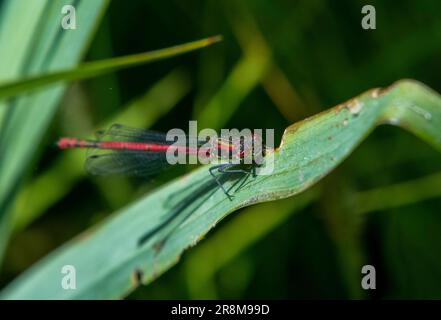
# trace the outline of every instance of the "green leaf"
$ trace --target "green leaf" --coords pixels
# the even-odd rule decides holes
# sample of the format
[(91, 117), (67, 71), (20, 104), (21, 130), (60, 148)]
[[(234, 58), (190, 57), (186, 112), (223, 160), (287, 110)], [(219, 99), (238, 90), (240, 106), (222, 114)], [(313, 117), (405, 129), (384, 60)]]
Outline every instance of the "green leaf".
[[(14, 299), (19, 298), (63, 299), (118, 298), (125, 295), (138, 285), (139, 279), (148, 284), (178, 261), (179, 257), (185, 249), (197, 243), (216, 223), (234, 210), (254, 203), (280, 199), (297, 194), (313, 185), (345, 159), (377, 125), (387, 123), (398, 125), (414, 133), (441, 151), (441, 96), (416, 81), (405, 80), (397, 83), (385, 90), (374, 89), (329, 110), (295, 124), (286, 129), (280, 147), (266, 157), (266, 161), (274, 157), (274, 171), (271, 175), (252, 177), (236, 191), (232, 201), (228, 200), (222, 192), (216, 188), (206, 166), (165, 186), (119, 212), (103, 223), (61, 247), (24, 273), (2, 292), (2, 298)], [(73, 265), (76, 270), (76, 290), (64, 290), (61, 286), (61, 268), (65, 265)], [(171, 220), (145, 244), (139, 248), (138, 241), (147, 231), (152, 231), (178, 210), (181, 214)], [(156, 245), (170, 232), (172, 232), (159, 251)], [(225, 181), (225, 187), (231, 186), (238, 181)]]
[[(5, 3), (2, 13), (2, 23), (0, 27), (0, 47), (2, 51), (2, 58), (0, 62), (0, 79), (9, 81), (13, 79), (19, 79), (33, 75), (74, 67), (78, 63), (86, 49), (102, 15), (107, 7), (108, 1), (103, 0), (89, 1), (84, 0), (64, 2), (41, 0), (27, 2), (17, 1), (9, 1)], [(31, 164), (41, 139), (47, 128), (66, 86), (57, 84), (42, 90), (4, 101), (0, 107), (0, 258), (4, 250), (10, 230), (10, 214), (15, 192)], [(76, 9), (77, 22), (79, 27), (75, 30), (65, 30), (60, 26), (61, 10), (65, 4), (73, 4)]]
[(85, 63), (75, 68), (67, 70), (59, 71), (47, 74), (34, 76), (24, 80), (20, 80), (4, 84), (0, 86), (0, 98), (10, 97), (24, 92), (33, 89), (60, 81), (64, 82), (69, 81), (80, 80), (98, 76), (125, 68), (132, 67), (168, 58), (185, 53), (199, 49), (217, 42), (222, 39), (219, 35), (199, 40), (154, 51), (98, 61)]

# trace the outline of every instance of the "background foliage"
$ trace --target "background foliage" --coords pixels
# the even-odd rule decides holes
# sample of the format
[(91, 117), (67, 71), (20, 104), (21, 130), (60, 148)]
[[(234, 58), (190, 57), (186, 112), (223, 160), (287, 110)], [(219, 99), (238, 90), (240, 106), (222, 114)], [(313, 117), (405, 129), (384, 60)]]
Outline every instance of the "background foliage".
[[(118, 119), (129, 125), (165, 130), (174, 127), (186, 128), (188, 119), (199, 119), (201, 127), (275, 128), (278, 140), (289, 124), (328, 108), (372, 87), (384, 86), (402, 78), (415, 78), (440, 91), (441, 24), (437, 15), (441, 8), (438, 1), (371, 2), (377, 8), (377, 30), (363, 31), (360, 26), (362, 1), (258, 1), (129, 2), (115, 1), (110, 3), (87, 52), (86, 61), (143, 52), (216, 34), (223, 34), (224, 42), (194, 53), (76, 83), (69, 87), (33, 156), (27, 156), (30, 170), (18, 189), (12, 225), (15, 230), (9, 242), (0, 276), (0, 284), (6, 284), (40, 258), (80, 232), (185, 170), (167, 173), (150, 183), (138, 180), (87, 177), (81, 168), (85, 154), (80, 151), (60, 152), (52, 147), (54, 140), (63, 135), (87, 136), (96, 128)], [(383, 126), (378, 129), (336, 170), (323, 180), (311, 194), (245, 208), (227, 217), (199, 245), (185, 253), (179, 264), (149, 286), (138, 288), (129, 298), (441, 298), (440, 214), (441, 165), (438, 152), (410, 134), (392, 127)], [(377, 269), (377, 290), (367, 293), (360, 290), (360, 264), (374, 264)]]

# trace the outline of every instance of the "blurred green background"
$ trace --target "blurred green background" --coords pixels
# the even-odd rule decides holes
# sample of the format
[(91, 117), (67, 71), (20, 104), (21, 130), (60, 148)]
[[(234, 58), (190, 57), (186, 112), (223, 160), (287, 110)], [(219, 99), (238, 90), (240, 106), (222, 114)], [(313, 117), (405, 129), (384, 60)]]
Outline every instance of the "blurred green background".
[[(223, 42), (201, 50), (155, 63), (72, 84), (67, 91), (35, 157), (29, 160), (32, 169), (19, 191), (14, 211), (15, 227), (0, 274), (1, 288), (39, 259), (72, 237), (160, 185), (191, 168), (183, 168), (161, 175), (151, 182), (117, 177), (101, 178), (86, 176), (82, 166), (85, 156), (84, 151), (59, 151), (52, 145), (61, 135), (87, 137), (96, 129), (115, 121), (131, 126), (146, 127), (163, 131), (176, 127), (187, 129), (189, 120), (199, 120), (199, 127), (228, 128), (275, 128), (277, 144), (288, 125), (342, 102), (372, 87), (386, 86), (399, 79), (414, 78), (441, 92), (441, 26), (439, 1), (369, 1), (376, 9), (376, 30), (362, 30), (361, 25), (363, 1), (288, 0), (270, 1), (133, 1), (111, 1), (87, 52), (85, 61), (90, 61), (152, 50), (217, 34), (223, 35)], [(407, 132), (393, 127), (384, 126), (379, 128), (336, 170), (310, 190), (297, 197), (248, 207), (228, 216), (195, 247), (185, 252), (179, 263), (150, 285), (140, 287), (128, 297), (132, 299), (245, 298), (441, 298), (441, 162), (439, 153)], [(377, 289), (368, 292), (361, 289), (361, 265), (374, 264), (377, 274)]]

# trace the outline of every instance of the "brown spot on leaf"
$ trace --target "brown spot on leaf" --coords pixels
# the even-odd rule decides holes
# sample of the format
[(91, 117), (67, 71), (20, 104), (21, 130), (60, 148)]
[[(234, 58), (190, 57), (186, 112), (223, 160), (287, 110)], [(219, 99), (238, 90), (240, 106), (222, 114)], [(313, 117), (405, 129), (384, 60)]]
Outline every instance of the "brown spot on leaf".
[(158, 255), (160, 252), (162, 248), (165, 243), (165, 239), (160, 241), (159, 241), (154, 244), (153, 246), (154, 252), (155, 250), (155, 255)]
[(140, 268), (137, 268), (133, 271), (132, 278), (134, 282), (135, 286), (142, 284), (142, 280), (144, 273)]
[(347, 108), (350, 112), (352, 114), (355, 116), (357, 116), (361, 110), (362, 108), (362, 104), (359, 100), (355, 98), (355, 99), (350, 100), (346, 105)]
[(391, 88), (389, 87), (387, 88), (376, 88), (371, 90), (371, 96), (374, 98), (376, 98), (385, 93)]

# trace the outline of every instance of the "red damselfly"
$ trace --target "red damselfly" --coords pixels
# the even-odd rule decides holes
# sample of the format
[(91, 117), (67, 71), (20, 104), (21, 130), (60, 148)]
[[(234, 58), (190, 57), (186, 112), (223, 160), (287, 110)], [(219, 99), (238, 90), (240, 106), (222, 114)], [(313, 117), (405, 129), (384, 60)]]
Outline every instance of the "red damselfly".
[(167, 134), (154, 131), (127, 127), (120, 124), (114, 124), (107, 130), (98, 132), (96, 140), (86, 140), (74, 138), (61, 138), (57, 144), (60, 149), (79, 148), (85, 148), (95, 150), (86, 158), (86, 170), (92, 175), (105, 175), (114, 174), (149, 177), (156, 174), (171, 165), (166, 152), (173, 148), (174, 152), (201, 157), (211, 163), (216, 162), (208, 169), (212, 177), (231, 201), (232, 197), (227, 191), (219, 179), (219, 175), (243, 173), (255, 175), (255, 170), (265, 153), (265, 149), (260, 135), (254, 134), (249, 137), (237, 137), (233, 136), (216, 138), (209, 138), (200, 140), (195, 137), (188, 137), (171, 141), (167, 139)]
[[(57, 144), (60, 149), (84, 148), (92, 150), (86, 160), (86, 169), (90, 174), (99, 175), (117, 174), (148, 177), (160, 172), (171, 165), (166, 153), (172, 149), (185, 155), (197, 155), (204, 160), (218, 160), (222, 162), (213, 164), (208, 169), (213, 179), (205, 182), (192, 190), (173, 207), (165, 220), (151, 229), (140, 237), (138, 241), (139, 247), (156, 235), (157, 242), (153, 244), (158, 252), (170, 234), (186, 220), (212, 193), (216, 186), (220, 187), (231, 201), (232, 197), (229, 192), (240, 182), (238, 189), (243, 185), (250, 174), (256, 175), (256, 167), (260, 165), (267, 149), (263, 146), (261, 136), (256, 134), (246, 137), (229, 137), (198, 139), (192, 137), (181, 139), (180, 143), (169, 140), (166, 134), (149, 130), (137, 129), (115, 124), (105, 131), (98, 131), (96, 140), (86, 140), (74, 138), (61, 138)], [(238, 174), (244, 178), (236, 181), (228, 190), (224, 188), (223, 183), (229, 180), (236, 180)]]

